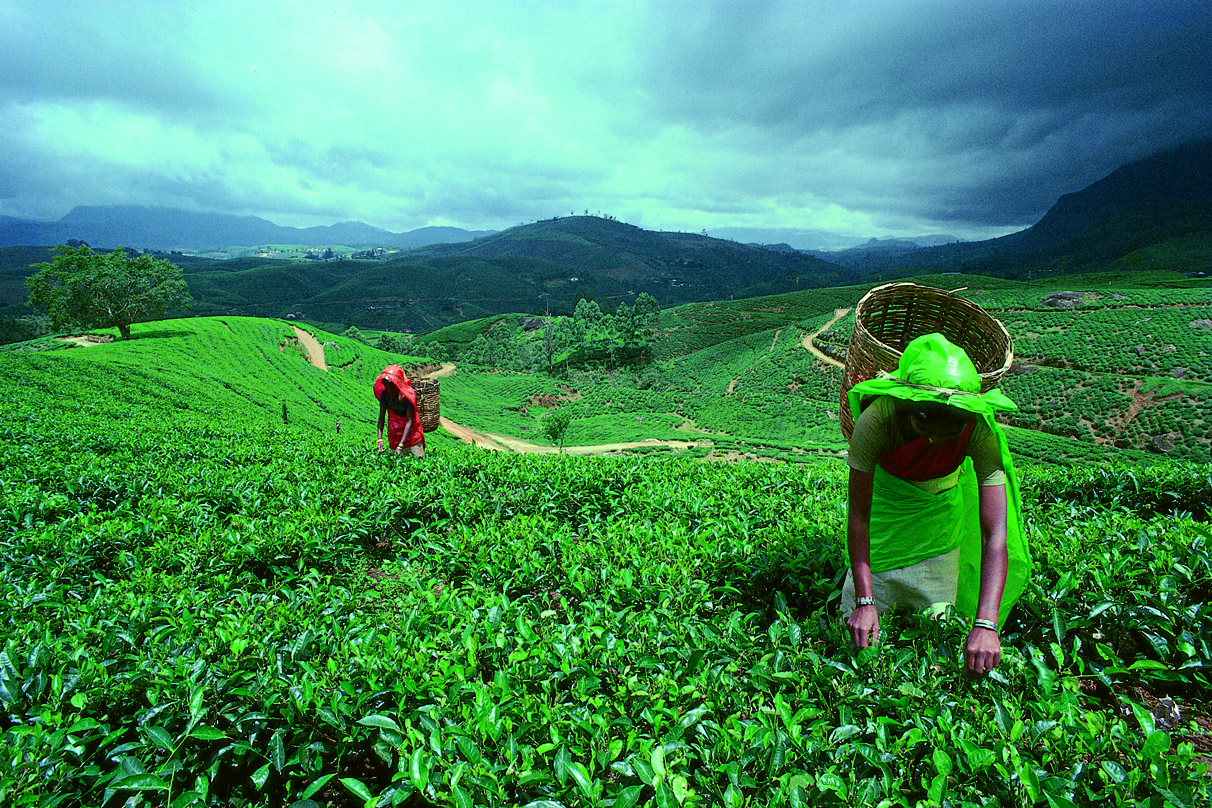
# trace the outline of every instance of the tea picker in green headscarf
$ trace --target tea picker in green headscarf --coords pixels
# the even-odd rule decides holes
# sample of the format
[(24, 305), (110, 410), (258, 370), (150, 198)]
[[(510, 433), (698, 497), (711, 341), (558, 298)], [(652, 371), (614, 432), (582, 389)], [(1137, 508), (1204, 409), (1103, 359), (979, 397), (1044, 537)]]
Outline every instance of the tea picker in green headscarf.
[(919, 610), (941, 603), (953, 603), (959, 613), (974, 619), (965, 646), (965, 668), (981, 676), (1001, 664), (999, 627), (1025, 587), (1031, 564), (1021, 527), (1018, 484), (1005, 436), (994, 417), (995, 412), (1017, 410), (1016, 405), (997, 389), (981, 394), (979, 373), (965, 352), (939, 333), (920, 336), (907, 345), (895, 372), (853, 386), (847, 396), (855, 421), (848, 460), (850, 468), (847, 537), (849, 569), (842, 593), (842, 606), (855, 644), (862, 649), (879, 638), (879, 614), (895, 607)]

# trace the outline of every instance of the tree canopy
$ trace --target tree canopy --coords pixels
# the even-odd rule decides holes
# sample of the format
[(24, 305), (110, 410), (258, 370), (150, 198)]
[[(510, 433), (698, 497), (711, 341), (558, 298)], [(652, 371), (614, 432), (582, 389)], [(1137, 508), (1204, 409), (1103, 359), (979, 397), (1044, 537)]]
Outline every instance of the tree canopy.
[(549, 439), (558, 444), (560, 453), (563, 454), (564, 440), (565, 434), (571, 422), (571, 413), (567, 410), (561, 408), (550, 413), (544, 418), (542, 423), (544, 432)]
[(132, 323), (162, 317), (171, 309), (187, 309), (192, 303), (181, 269), (168, 261), (146, 254), (132, 255), (123, 248), (117, 248), (107, 254), (95, 253), (87, 245), (75, 246), (55, 247), (56, 256), (52, 262), (35, 264), (37, 272), (26, 280), (30, 305), (45, 308), (55, 329), (70, 327), (117, 327), (122, 339), (130, 339)]

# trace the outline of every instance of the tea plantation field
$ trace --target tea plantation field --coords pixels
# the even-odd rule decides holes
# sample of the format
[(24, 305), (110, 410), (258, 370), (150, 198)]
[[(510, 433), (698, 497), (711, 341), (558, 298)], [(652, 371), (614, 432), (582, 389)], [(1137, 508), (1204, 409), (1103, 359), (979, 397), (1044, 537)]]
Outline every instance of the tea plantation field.
[[(443, 379), (443, 415), (539, 420), (517, 409), (536, 396), (562, 396), (569, 407), (600, 396), (601, 406), (573, 426), (615, 436), (615, 424), (696, 406), (653, 427), (676, 432), (762, 419), (789, 455), (802, 442), (804, 463), (704, 463), (685, 456), (563, 457), (482, 452), (432, 432), (422, 461), (374, 453), (372, 378), (394, 356), (327, 334), (329, 372), (308, 365), (284, 323), (241, 318), (202, 318), (137, 325), (133, 342), (0, 355), (0, 479), (0, 606), (5, 630), (0, 658), (0, 805), (352, 805), (693, 806), (706, 805), (1195, 806), (1209, 802), (1212, 559), (1206, 513), (1212, 476), (1206, 463), (1173, 459), (1057, 465), (1023, 461), (1024, 512), (1037, 573), (1003, 633), (1006, 661), (988, 680), (961, 674), (962, 620), (889, 617), (882, 645), (856, 653), (833, 608), (844, 565), (845, 466), (829, 449), (829, 377), (809, 374), (795, 327), (744, 334), (691, 351), (639, 388), (610, 373), (564, 381), (484, 372), (497, 386), (476, 393), (474, 372)], [(820, 403), (819, 423), (760, 391), (767, 384)], [(754, 409), (728, 416), (726, 403)]]
[[(589, 444), (623, 440), (703, 439), (713, 445), (701, 453), (803, 462), (821, 454), (837, 454), (847, 449), (837, 423), (841, 370), (804, 350), (803, 340), (832, 322), (838, 310), (851, 309), (814, 340), (828, 354), (843, 360), (853, 326), (853, 308), (869, 287), (852, 287), (683, 306), (663, 312), (651, 363), (631, 368), (573, 367), (558, 378), (465, 365), (442, 388), (449, 393), (443, 412), (471, 425), (484, 423), (515, 437), (538, 434), (548, 406), (567, 407), (573, 416), (568, 443)], [(1005, 323), (1014, 341), (1016, 362), (1001, 385), (1021, 409), (1008, 419), (1015, 448), (1036, 460), (1061, 464), (1101, 462), (1111, 450), (1125, 462), (1146, 463), (1165, 457), (1212, 463), (1212, 285), (1170, 273), (1138, 276), (1100, 275), (1029, 284), (971, 276), (931, 276), (920, 282), (961, 291)], [(451, 353), (473, 338), (466, 326), (437, 332), (431, 339), (452, 333)], [(536, 407), (535, 397), (561, 398)]]

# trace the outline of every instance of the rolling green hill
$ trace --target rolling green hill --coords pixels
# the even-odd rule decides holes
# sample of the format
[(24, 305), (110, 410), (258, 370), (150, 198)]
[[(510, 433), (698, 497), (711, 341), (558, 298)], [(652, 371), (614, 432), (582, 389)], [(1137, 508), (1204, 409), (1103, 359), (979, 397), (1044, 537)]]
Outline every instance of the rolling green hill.
[[(630, 303), (646, 291), (664, 305), (826, 286), (853, 280), (849, 271), (803, 255), (771, 251), (702, 236), (652, 232), (598, 217), (570, 217), (518, 227), (471, 243), (405, 250), (384, 260), (309, 261), (250, 258), (208, 261), (189, 256), (165, 256), (183, 268), (197, 314), (279, 317), (296, 314), (337, 333), (349, 326), (422, 333), (465, 320), (513, 311), (570, 313), (580, 298), (595, 300), (612, 312), (620, 302)], [(31, 262), (24, 248), (0, 248), (0, 317), (27, 314), (23, 282)], [(40, 249), (37, 258), (46, 261), (47, 253)]]
[[(53, 395), (65, 419), (88, 423), (93, 418), (122, 419), (151, 410), (171, 429), (208, 431), (220, 424), (253, 431), (282, 428), (330, 434), (340, 419), (343, 433), (373, 438), (378, 409), (370, 389), (375, 377), (385, 364), (416, 364), (424, 359), (390, 354), (341, 336), (315, 332), (324, 341), (328, 371), (311, 366), (289, 323), (248, 317), (200, 317), (134, 325), (131, 340), (85, 347), (70, 346), (50, 338), (8, 347), (0, 356), (14, 390), (25, 388), (25, 397), (35, 394)], [(283, 412), (290, 424), (283, 425)]]
[[(1015, 342), (1016, 361), (1002, 386), (1021, 408), (1007, 422), (1023, 433), (1014, 440), (1024, 454), (1044, 462), (1098, 462), (1109, 452), (1123, 452), (1137, 463), (1168, 455), (1207, 463), (1212, 457), (1212, 297), (1210, 283), (1173, 274), (1120, 274), (1020, 283), (982, 276), (924, 276), (917, 281), (946, 288), (967, 287), (963, 293), (1003, 321)], [(804, 337), (825, 327), (839, 309), (854, 307), (869, 286), (833, 288), (744, 300), (687, 305), (663, 311), (651, 361), (614, 369), (605, 361), (556, 371), (576, 399), (564, 404), (576, 415), (568, 434), (570, 443), (609, 442), (612, 430), (635, 439), (667, 440), (678, 435), (709, 441), (718, 455), (733, 453), (801, 461), (811, 452), (837, 453), (845, 449), (837, 423), (840, 373), (802, 348)], [(523, 347), (512, 356), (528, 356), (543, 370), (542, 329), (525, 332), (516, 323), (531, 319), (517, 314), (509, 318), (487, 318), (440, 330), (418, 340), (417, 347), (458, 361), (479, 338), (502, 321)], [(816, 346), (843, 361), (854, 321), (850, 312), (817, 337)], [(513, 430), (538, 431), (543, 409), (528, 407), (526, 397), (499, 402)], [(451, 384), (474, 395), (473, 369), (467, 366)], [(478, 378), (502, 368), (483, 367)]]

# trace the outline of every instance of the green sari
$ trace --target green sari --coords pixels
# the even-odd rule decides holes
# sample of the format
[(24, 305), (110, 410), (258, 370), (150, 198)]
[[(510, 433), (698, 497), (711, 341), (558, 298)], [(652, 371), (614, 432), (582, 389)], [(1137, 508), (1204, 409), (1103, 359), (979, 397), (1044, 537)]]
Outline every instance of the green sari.
[[(962, 464), (959, 484), (939, 494), (930, 494), (876, 466), (871, 517), (871, 568), (874, 573), (901, 568), (960, 548), (960, 566), (956, 607), (961, 614), (974, 618), (980, 594), (981, 544), (979, 492), (970, 457)], [(998, 389), (981, 394), (907, 384), (890, 375), (855, 385), (848, 393), (848, 403), (857, 422), (864, 398), (885, 394), (904, 400), (938, 402), (972, 412), (983, 419), (996, 438), (1006, 478), (1008, 572), (999, 612), (999, 626), (1026, 587), (1032, 564), (1022, 527), (1021, 500), (1017, 477), (1004, 432), (994, 419), (994, 411), (1018, 409)]]

